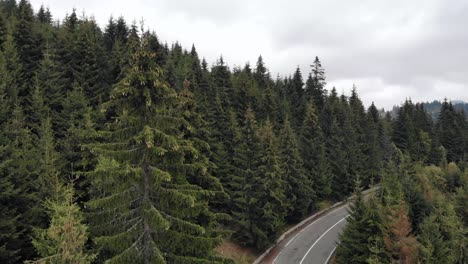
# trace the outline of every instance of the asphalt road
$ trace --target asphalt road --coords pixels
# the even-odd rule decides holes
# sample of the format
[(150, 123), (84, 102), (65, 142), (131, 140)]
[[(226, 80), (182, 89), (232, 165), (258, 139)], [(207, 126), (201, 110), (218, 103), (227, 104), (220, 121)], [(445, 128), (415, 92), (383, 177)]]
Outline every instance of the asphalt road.
[(348, 214), (347, 209), (349, 204), (346, 204), (331, 211), (317, 219), (288, 240), (276, 256), (273, 262), (275, 264), (325, 264), (331, 256), (336, 247), (338, 239), (340, 233), (346, 225)]

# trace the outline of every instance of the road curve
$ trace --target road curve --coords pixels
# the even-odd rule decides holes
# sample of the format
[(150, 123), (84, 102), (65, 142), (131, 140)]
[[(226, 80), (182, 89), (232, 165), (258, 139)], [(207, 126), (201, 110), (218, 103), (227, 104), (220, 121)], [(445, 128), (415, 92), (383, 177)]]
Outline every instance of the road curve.
[(347, 221), (349, 204), (345, 204), (328, 212), (311, 223), (284, 242), (282, 246), (275, 255), (273, 261), (267, 261), (264, 263), (285, 264), (323, 264), (327, 263), (333, 252), (335, 250), (338, 239), (340, 233), (346, 225)]

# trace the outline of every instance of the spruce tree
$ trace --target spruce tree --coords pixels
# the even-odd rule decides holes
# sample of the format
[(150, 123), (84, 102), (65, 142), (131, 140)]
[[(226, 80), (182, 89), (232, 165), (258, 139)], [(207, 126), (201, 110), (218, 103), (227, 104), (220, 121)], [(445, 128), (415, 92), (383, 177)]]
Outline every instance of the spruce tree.
[(7, 26), (5, 18), (3, 14), (4, 13), (0, 13), (0, 50), (2, 50), (3, 43), (6, 41), (6, 37), (8, 32), (7, 31)]
[(257, 157), (259, 150), (259, 144), (257, 134), (256, 136), (257, 126), (255, 116), (251, 108), (248, 108), (244, 116), (243, 127), (238, 131), (236, 119), (231, 117), (232, 123), (231, 128), (234, 133), (234, 143), (236, 143), (233, 156), (232, 173), (230, 181), (225, 183), (233, 202), (232, 207), (232, 212), (234, 223), (234, 231), (233, 238), (243, 244), (250, 246), (256, 246), (258, 234), (254, 232), (258, 230), (256, 218), (257, 217), (255, 209), (252, 205), (258, 201), (256, 197), (259, 191), (254, 184), (257, 177), (255, 173), (257, 166)]
[[(324, 190), (331, 189), (331, 198), (339, 200), (349, 193), (349, 190), (352, 189), (351, 180), (348, 169), (349, 163), (349, 159), (346, 158), (347, 152), (345, 148), (344, 138), (343, 135), (348, 131), (344, 131), (339, 122), (337, 113), (339, 105), (339, 100), (336, 94), (336, 90), (332, 89), (330, 96), (328, 97), (320, 116), (320, 123), (324, 138), (325, 150), (326, 151), (325, 155), (330, 167), (330, 173), (331, 177), (322, 179), (326, 181), (318, 185), (322, 186), (326, 186)], [(346, 121), (343, 109), (341, 110), (342, 124)]]
[(288, 212), (288, 217), (294, 221), (300, 220), (308, 214), (315, 206), (315, 192), (313, 188), (312, 180), (304, 170), (303, 163), (299, 150), (299, 148), (295, 134), (291, 127), (288, 119), (286, 119), (280, 132), (280, 142), (279, 146), (280, 152), (282, 174), (284, 174), (287, 185), (287, 189), (285, 189), (286, 198), (289, 203), (291, 203), (291, 212)]
[(297, 67), (292, 78), (287, 87), (287, 95), (289, 100), (289, 104), (291, 108), (290, 111), (291, 111), (290, 115), (292, 118), (291, 123), (293, 128), (295, 129), (299, 128), (303, 121), (303, 117), (305, 109), (305, 105), (306, 103), (304, 95), (304, 84), (301, 71), (299, 67)]
[(2, 200), (6, 203), (2, 203), (2, 210), (5, 214), (2, 218), (2, 225), (5, 225), (6, 230), (2, 238), (0, 247), (8, 253), (1, 255), (0, 257), (4, 263), (13, 263), (28, 259), (32, 259), (35, 254), (30, 239), (33, 227), (40, 227), (43, 212), (39, 209), (39, 187), (37, 183), (39, 170), (39, 165), (36, 161), (38, 154), (37, 149), (33, 143), (34, 137), (26, 126), (25, 119), (22, 108), (17, 104), (11, 113), (11, 117), (4, 127), (6, 131), (7, 144), (3, 146), (2, 157), (2, 161), (0, 167), (2, 178), (1, 184), (5, 187), (5, 192), (2, 192)]
[(381, 176), (382, 171), (383, 167), (382, 163), (383, 159), (382, 140), (382, 135), (383, 133), (378, 111), (373, 102), (368, 109), (366, 115), (365, 140), (363, 143), (363, 157), (364, 161), (363, 172), (363, 177), (367, 180), (363, 185), (372, 184), (378, 182)]
[(285, 219), (288, 208), (291, 206), (286, 199), (284, 187), (286, 183), (284, 179), (284, 172), (281, 170), (276, 140), (271, 123), (267, 120), (259, 132), (259, 139), (260, 145), (259, 147), (257, 168), (252, 179), (252, 186), (255, 193), (250, 199), (250, 205), (256, 213), (252, 221), (256, 222), (256, 227), (252, 230), (254, 234), (256, 247), (260, 249), (264, 249), (272, 243), (285, 223)]
[(97, 144), (91, 149), (99, 155), (99, 161), (93, 174), (94, 197), (89, 203), (93, 211), (93, 233), (100, 252), (100, 259), (107, 259), (105, 263), (122, 263), (139, 262), (146, 263), (187, 262), (196, 263), (217, 261), (210, 251), (218, 242), (217, 237), (211, 237), (211, 231), (200, 224), (200, 219), (208, 209), (206, 200), (212, 193), (188, 182), (186, 171), (198, 166), (203, 170), (203, 164), (197, 163), (187, 164), (186, 160), (201, 154), (190, 141), (183, 138), (190, 125), (177, 111), (177, 107), (180, 102), (176, 92), (162, 81), (160, 68), (154, 63), (154, 54), (148, 50), (147, 41), (144, 37), (130, 60), (130, 65), (126, 68), (124, 78), (115, 86), (108, 106), (114, 106), (118, 114), (114, 123), (110, 124), (109, 140), (102, 144)]
[(34, 15), (32, 7), (28, 0), (21, 0), (18, 4), (18, 22), (16, 23), (13, 35), (20, 59), (23, 65), (24, 83), (20, 92), (20, 96), (26, 96), (30, 87), (28, 87), (32, 82), (33, 75), (36, 70), (41, 59), (41, 44), (36, 32), (34, 30)]
[(62, 184), (65, 180), (60, 177), (57, 165), (59, 156), (55, 149), (55, 145), (52, 130), (52, 124), (50, 118), (46, 118), (42, 122), (40, 137), (41, 150), (40, 157), (41, 168), (39, 174), (38, 182), (41, 187), (41, 200), (44, 200), (44, 206), (50, 219), (50, 225), (46, 228), (38, 228), (34, 230), (35, 234), (32, 242), (40, 256), (38, 260), (26, 262), (29, 263), (90, 263), (94, 257), (83, 252), (88, 239), (87, 234), (87, 227), (83, 224), (84, 218), (75, 200), (72, 184)]
[(70, 185), (59, 187), (56, 191), (60, 192), (59, 196), (45, 201), (45, 206), (50, 216), (50, 226), (46, 229), (37, 229), (33, 241), (35, 247), (39, 253), (40, 258), (34, 261), (28, 261), (24, 263), (46, 264), (44, 263), (57, 264), (66, 263), (87, 264), (91, 263), (96, 256), (86, 253), (85, 247), (88, 239), (87, 232), (87, 227), (84, 223), (84, 218), (80, 208), (74, 200), (73, 187)]
[(316, 188), (317, 199), (327, 199), (331, 193), (331, 187), (332, 179), (329, 164), (326, 155), (323, 135), (316, 112), (316, 108), (312, 102), (309, 102), (306, 109), (304, 120), (300, 133), (300, 147), (302, 159), (304, 162), (305, 173), (312, 183)]
[(445, 100), (442, 105), (439, 116), (437, 126), (440, 144), (447, 150), (447, 162), (456, 161), (462, 161), (465, 149), (464, 134), (462, 129), (464, 124), (463, 119), (465, 118), (459, 118), (451, 102), (447, 102), (447, 100)]
[(6, 40), (3, 44), (3, 54), (5, 71), (6, 73), (3, 80), (6, 86), (6, 91), (9, 98), (12, 103), (19, 103), (18, 95), (19, 96), (22, 77), (23, 67), (19, 57), (15, 43), (12, 35), (8, 34), (6, 37)]
[[(369, 243), (369, 238), (373, 236), (380, 236), (380, 228), (381, 222), (379, 214), (379, 208), (369, 206), (364, 200), (361, 190), (360, 184), (358, 181), (355, 193), (356, 198), (350, 206), (349, 212), (350, 216), (347, 220), (348, 224), (343, 232), (340, 236), (340, 243), (337, 248), (336, 263), (367, 263), (368, 259), (371, 258), (372, 253), (371, 248), (372, 244)], [(376, 203), (371, 204), (376, 206)]]
[(325, 99), (326, 93), (325, 87), (326, 83), (325, 76), (325, 72), (318, 57), (316, 56), (313, 64), (311, 65), (312, 69), (306, 82), (306, 86), (305, 91), (307, 97), (306, 100), (312, 100), (314, 104), (318, 110), (319, 113), (323, 107)]

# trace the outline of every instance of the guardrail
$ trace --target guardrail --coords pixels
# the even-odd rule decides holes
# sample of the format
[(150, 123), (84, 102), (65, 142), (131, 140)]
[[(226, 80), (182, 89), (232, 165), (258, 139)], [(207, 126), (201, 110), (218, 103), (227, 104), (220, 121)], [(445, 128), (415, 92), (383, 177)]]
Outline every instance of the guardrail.
[[(316, 220), (316, 219), (332, 210), (345, 204), (354, 199), (354, 194), (343, 201), (338, 202), (331, 206), (327, 208), (313, 214), (285, 232), (277, 239), (273, 245), (269, 248), (252, 263), (254, 264), (258, 264), (262, 263), (263, 259), (271, 253), (273, 249), (274, 249), (292, 234), (308, 225), (311, 222)], [(377, 185), (370, 188), (370, 189), (363, 191), (363, 195), (366, 195), (377, 190), (380, 186)]]

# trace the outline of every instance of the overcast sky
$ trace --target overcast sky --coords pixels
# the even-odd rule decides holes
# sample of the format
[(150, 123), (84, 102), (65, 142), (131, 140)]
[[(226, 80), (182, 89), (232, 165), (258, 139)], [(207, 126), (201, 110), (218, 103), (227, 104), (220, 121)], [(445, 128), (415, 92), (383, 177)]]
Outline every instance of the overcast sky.
[(462, 0), (358, 0), (289, 0), (285, 1), (267, 0), (116, 0), (31, 0), (36, 11), (42, 4), (49, 7), (55, 18), (62, 18), (74, 8), (80, 13), (85, 11), (88, 16), (93, 16), (103, 28), (111, 16), (124, 16), (128, 22), (144, 19), (145, 27), (155, 30), (161, 40), (170, 43), (180, 41), (188, 50), (194, 42), (199, 54), (212, 65), (221, 54), (230, 66), (243, 65), (247, 62), (254, 64), (261, 53), (273, 76), (291, 74), (298, 65), (306, 75), (315, 56), (319, 56), (326, 71), (329, 90), (334, 85), (338, 91), (348, 94), (354, 82), (365, 104), (369, 105), (373, 101), (380, 107), (389, 108), (411, 97), (413, 101), (430, 101), (445, 98), (468, 101), (468, 1)]

